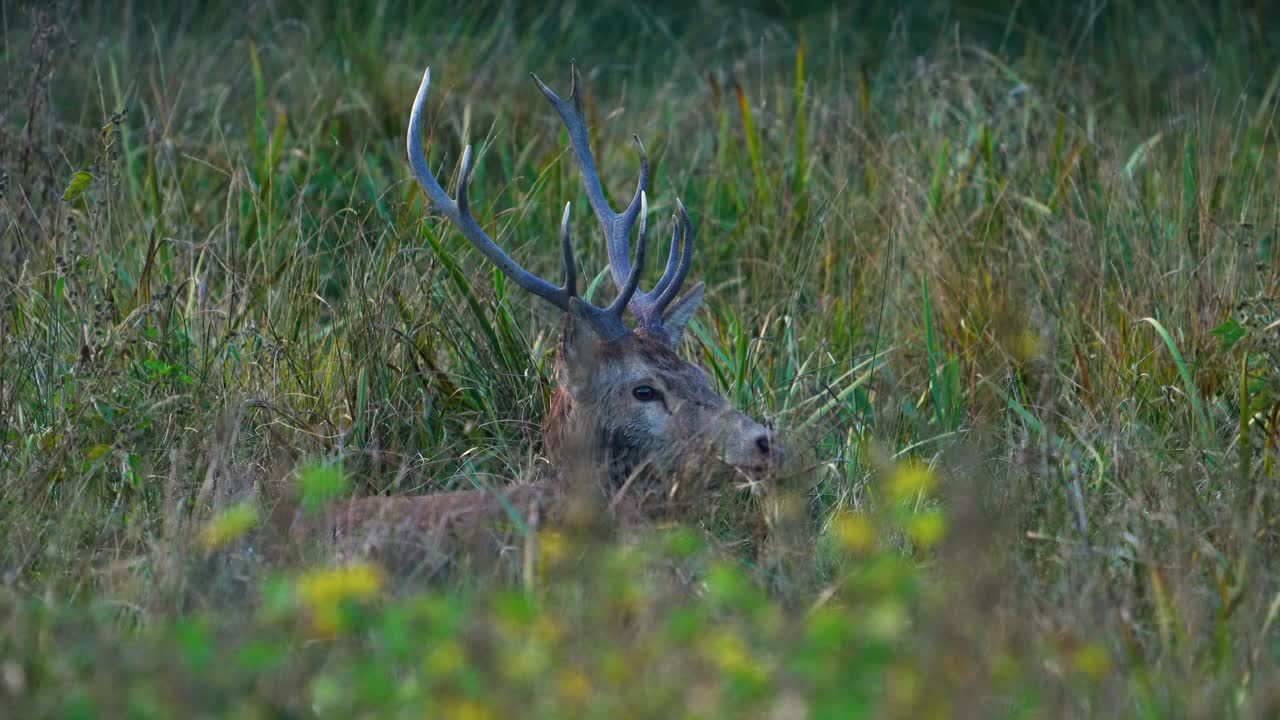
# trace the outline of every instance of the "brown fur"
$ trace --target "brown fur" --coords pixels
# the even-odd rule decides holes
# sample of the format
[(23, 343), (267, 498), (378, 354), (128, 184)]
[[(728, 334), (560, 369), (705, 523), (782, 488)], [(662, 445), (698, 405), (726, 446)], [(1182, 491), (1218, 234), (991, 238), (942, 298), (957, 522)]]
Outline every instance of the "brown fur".
[(497, 491), (479, 490), (456, 491), (417, 496), (375, 496), (346, 500), (315, 516), (297, 515), (291, 529), (292, 538), (299, 542), (322, 538), (333, 543), (340, 555), (372, 555), (399, 566), (409, 559), (418, 567), (438, 568), (447, 565), (468, 548), (478, 546), (511, 545), (517, 535), (514, 530), (519, 523), (536, 530), (556, 503), (546, 487), (516, 486)]

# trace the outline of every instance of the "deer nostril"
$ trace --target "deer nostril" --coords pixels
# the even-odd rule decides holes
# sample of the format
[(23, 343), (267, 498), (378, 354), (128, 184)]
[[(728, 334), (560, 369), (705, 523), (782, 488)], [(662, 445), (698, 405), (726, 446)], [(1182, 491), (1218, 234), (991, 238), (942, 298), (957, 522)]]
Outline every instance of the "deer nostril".
[(761, 435), (756, 438), (755, 444), (760, 453), (767, 455), (771, 452), (771, 443), (768, 435)]

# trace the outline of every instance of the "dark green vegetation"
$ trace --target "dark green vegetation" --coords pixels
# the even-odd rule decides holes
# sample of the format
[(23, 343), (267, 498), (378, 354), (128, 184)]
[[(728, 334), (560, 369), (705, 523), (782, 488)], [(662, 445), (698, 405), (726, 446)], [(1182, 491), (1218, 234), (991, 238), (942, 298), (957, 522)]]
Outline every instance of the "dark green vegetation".
[[(481, 10), (456, 2), (269, 2), (175, 10), (167, 3), (0, 3), (0, 709), (24, 717), (352, 716), (470, 717), (1275, 717), (1280, 711), (1280, 534), (1276, 460), (1280, 417), (1280, 145), (1275, 134), (1280, 41), (1262, 3), (1022, 3), (848, 11), (764, 3), (749, 12), (709, 3), (664, 3), (656, 15), (627, 2)], [(544, 532), (530, 561), (510, 572), (427, 577), (345, 565), (281, 537), (291, 509), (345, 493), (421, 493), (538, 474), (557, 317), (503, 282), (451, 228), (429, 212), (403, 161), (403, 130), (423, 66), (434, 67), (428, 152), (445, 179), (468, 141), (482, 153), (472, 193), (476, 216), (533, 271), (559, 277), (555, 231), (564, 200), (573, 199), (583, 270), (591, 279), (605, 263), (558, 121), (526, 76), (531, 70), (566, 92), (570, 58), (584, 69), (601, 173), (616, 199), (632, 192), (635, 131), (654, 159), (653, 219), (666, 218), (679, 194), (699, 229), (693, 277), (709, 282), (709, 302), (685, 346), (739, 408), (778, 417), (811, 469), (762, 492), (727, 489), (721, 504), (742, 508), (622, 541)]]

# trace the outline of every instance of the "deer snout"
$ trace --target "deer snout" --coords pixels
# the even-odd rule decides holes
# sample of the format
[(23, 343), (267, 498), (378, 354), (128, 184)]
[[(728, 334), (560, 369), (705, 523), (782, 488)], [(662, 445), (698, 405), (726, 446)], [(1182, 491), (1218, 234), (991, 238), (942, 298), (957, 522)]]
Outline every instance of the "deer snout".
[(783, 451), (776, 434), (773, 430), (765, 428), (762, 433), (756, 435), (754, 442), (756, 449), (761, 457), (766, 459), (770, 462), (775, 462), (781, 459)]
[(782, 463), (784, 452), (780, 439), (775, 431), (758, 423), (741, 413), (734, 413), (730, 419), (728, 433), (725, 439), (724, 460), (729, 464), (746, 470), (764, 470), (776, 467)]

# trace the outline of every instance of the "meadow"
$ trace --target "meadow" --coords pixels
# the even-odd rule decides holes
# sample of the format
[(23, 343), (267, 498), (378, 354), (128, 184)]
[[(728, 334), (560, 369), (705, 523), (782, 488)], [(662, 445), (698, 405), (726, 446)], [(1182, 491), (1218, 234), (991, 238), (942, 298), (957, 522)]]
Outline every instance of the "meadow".
[[(455, 3), (431, 1), (196, 3), (0, 1), (0, 717), (274, 717), (1263, 718), (1280, 716), (1280, 141), (1280, 39), (1266, 2), (919, 2), (903, 4), (661, 2)], [(407, 170), (403, 134), (422, 69), (432, 66), (426, 145), (432, 168), (451, 187), (463, 145), (477, 148), (472, 211), (511, 253), (544, 277), (560, 276), (557, 230), (564, 201), (588, 207), (562, 128), (528, 73), (567, 93), (571, 61), (582, 70), (594, 150), (615, 206), (633, 190), (638, 133), (654, 166), (650, 211), (664, 219), (680, 197), (698, 229), (692, 274), (709, 292), (682, 349), (738, 408), (775, 419), (797, 461), (771, 484), (729, 484), (700, 515), (617, 533), (593, 527), (514, 528), (510, 552), (440, 573), (346, 557), (288, 537), (290, 519), (341, 497), (503, 486), (547, 473), (539, 432), (548, 410), (559, 318), (496, 272), (427, 202)], [(574, 220), (584, 281), (601, 281), (605, 243), (583, 210)]]

